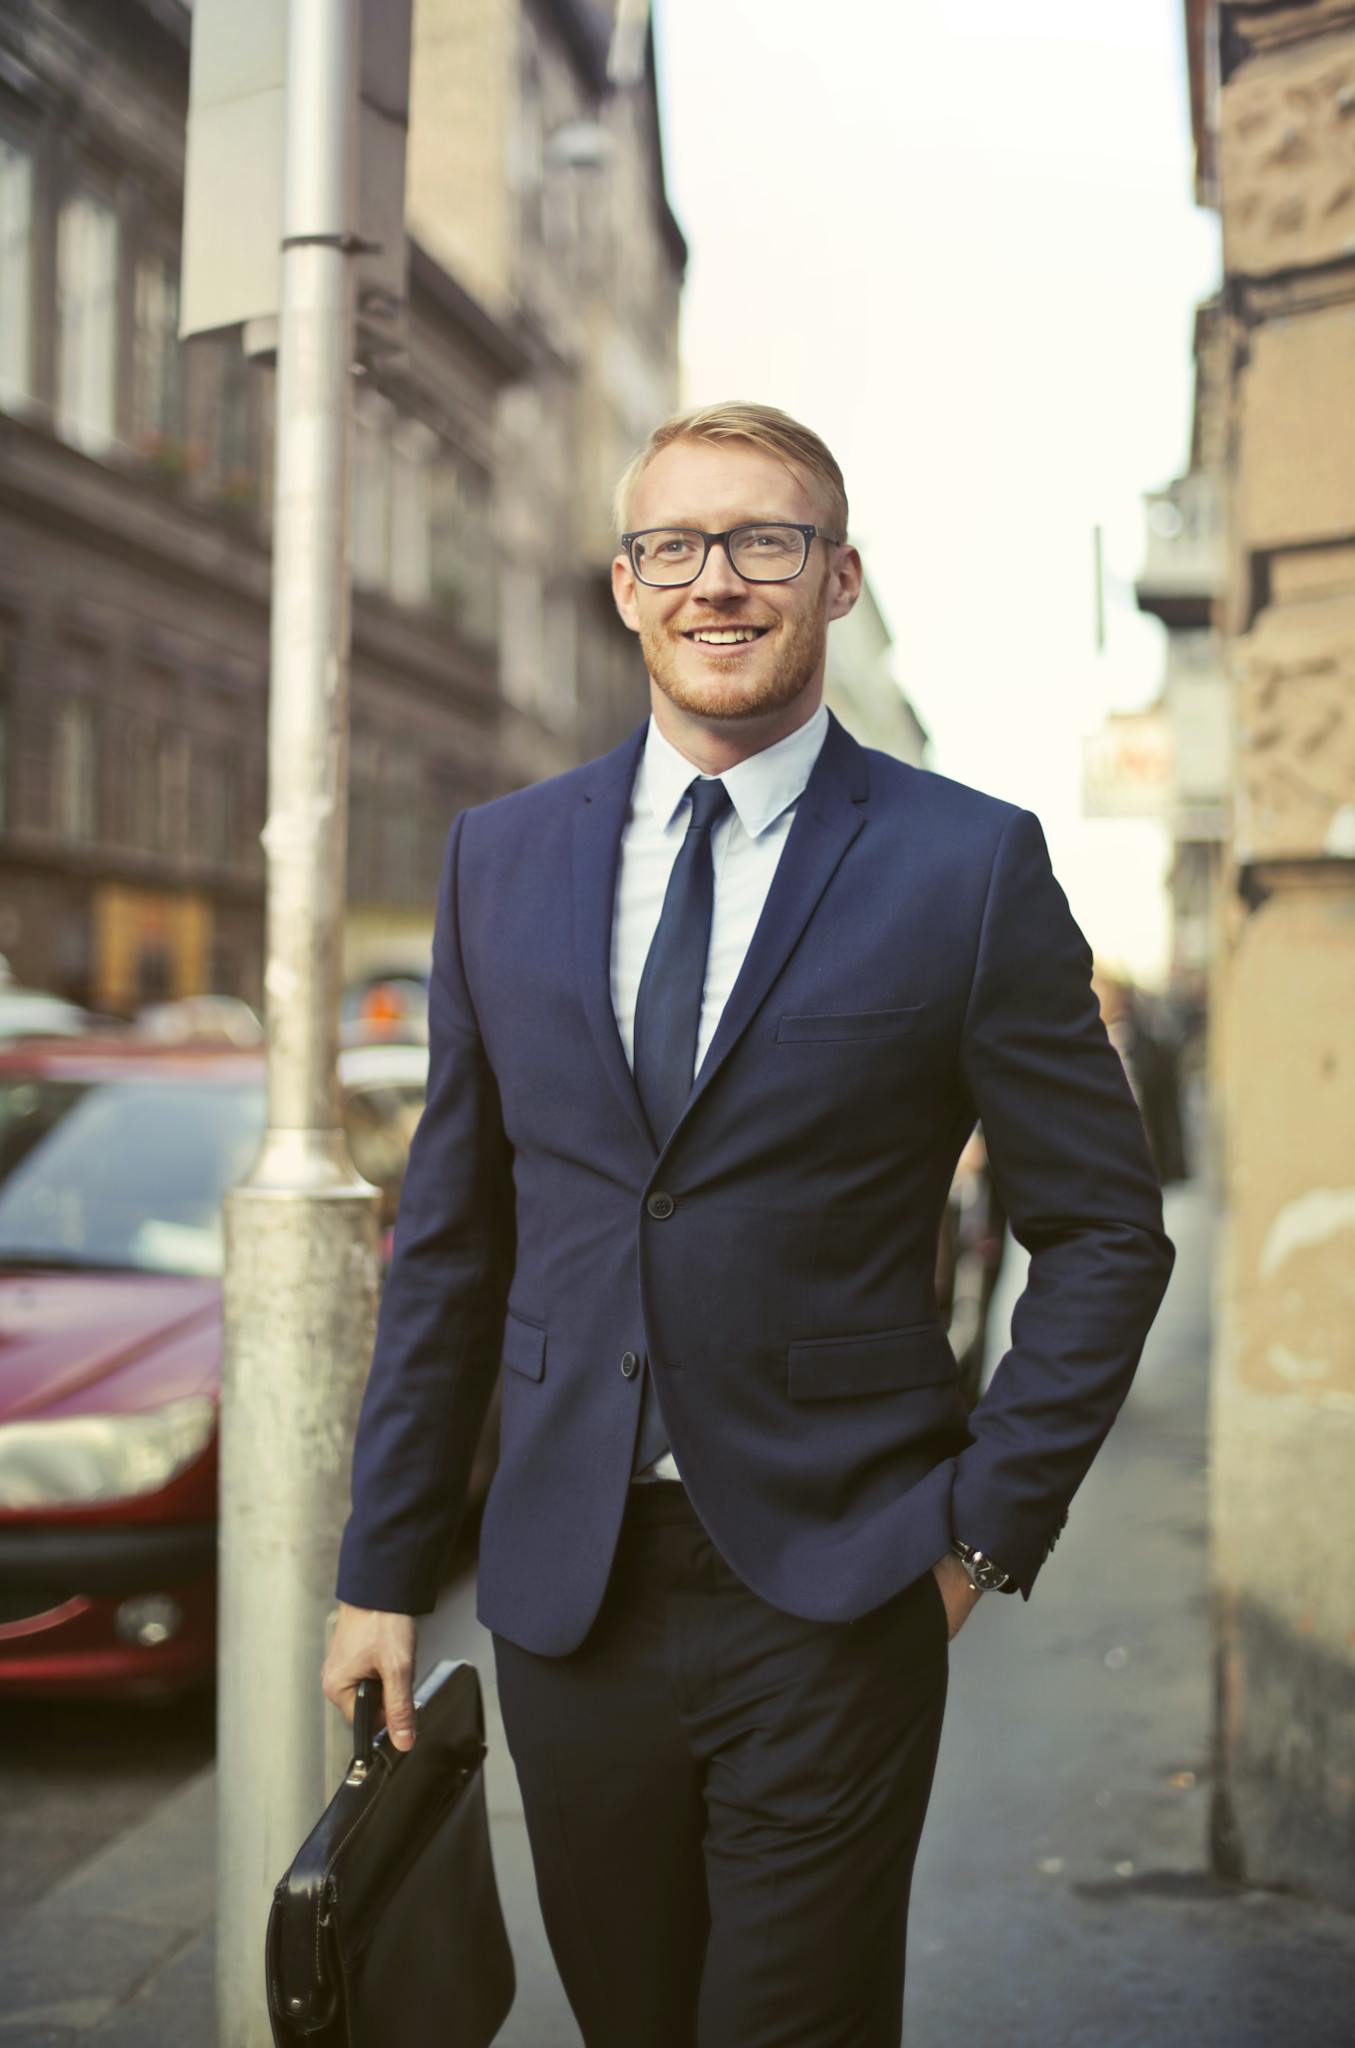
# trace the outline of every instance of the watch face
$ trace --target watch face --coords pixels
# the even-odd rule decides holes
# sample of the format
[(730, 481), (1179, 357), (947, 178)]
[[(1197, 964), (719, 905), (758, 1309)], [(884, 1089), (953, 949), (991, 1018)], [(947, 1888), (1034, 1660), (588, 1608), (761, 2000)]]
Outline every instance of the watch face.
[(1006, 1584), (1008, 1575), (979, 1550), (971, 1546), (957, 1546), (957, 1552), (972, 1583), (983, 1591), (998, 1591)]

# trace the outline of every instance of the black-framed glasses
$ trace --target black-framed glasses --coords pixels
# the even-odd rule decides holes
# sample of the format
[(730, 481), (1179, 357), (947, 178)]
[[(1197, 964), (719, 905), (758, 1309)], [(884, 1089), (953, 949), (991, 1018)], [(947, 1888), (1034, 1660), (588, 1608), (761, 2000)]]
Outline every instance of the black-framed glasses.
[(811, 540), (820, 538), (833, 547), (844, 543), (812, 524), (759, 522), (742, 524), (719, 534), (677, 527), (662, 527), (621, 534), (620, 541), (638, 581), (653, 587), (677, 587), (695, 582), (703, 571), (712, 546), (723, 546), (732, 569), (746, 581), (760, 583), (786, 582), (798, 576), (806, 566)]

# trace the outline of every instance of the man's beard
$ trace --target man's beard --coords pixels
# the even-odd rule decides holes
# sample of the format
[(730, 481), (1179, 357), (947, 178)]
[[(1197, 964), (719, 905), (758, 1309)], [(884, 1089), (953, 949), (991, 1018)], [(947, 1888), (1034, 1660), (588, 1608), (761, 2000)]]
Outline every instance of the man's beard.
[(774, 657), (755, 677), (721, 673), (713, 661), (707, 677), (696, 685), (679, 672), (679, 651), (669, 627), (658, 623), (642, 624), (640, 635), (641, 649), (649, 676), (666, 697), (682, 711), (705, 718), (733, 720), (755, 717), (792, 705), (818, 674), (825, 657), (827, 622), (827, 578), (814, 609), (779, 624)]

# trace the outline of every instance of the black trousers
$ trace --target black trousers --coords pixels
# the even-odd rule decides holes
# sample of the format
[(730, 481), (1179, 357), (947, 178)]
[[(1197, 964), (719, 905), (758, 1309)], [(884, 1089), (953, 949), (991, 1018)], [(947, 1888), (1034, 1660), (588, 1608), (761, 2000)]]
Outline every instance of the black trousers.
[(542, 1658), (495, 1637), (501, 1708), (521, 1787), (544, 1920), (557, 1964), (588, 2048), (898, 2048), (901, 2035), (906, 1919), (912, 1869), (931, 1786), (946, 1694), (948, 1655), (944, 1604), (931, 1572), (854, 1624), (808, 1623), (775, 1610), (741, 1584), (715, 1551), (680, 1485), (635, 1486), (602, 1612), (580, 1649), (563, 1658)]

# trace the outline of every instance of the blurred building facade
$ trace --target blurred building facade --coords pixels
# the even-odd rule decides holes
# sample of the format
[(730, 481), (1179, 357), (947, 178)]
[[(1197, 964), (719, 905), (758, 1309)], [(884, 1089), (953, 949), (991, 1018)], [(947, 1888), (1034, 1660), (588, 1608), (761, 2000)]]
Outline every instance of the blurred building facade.
[(1219, 947), (1224, 848), (1230, 826), (1232, 724), (1229, 685), (1214, 610), (1223, 588), (1226, 557), (1222, 468), (1225, 460), (1219, 336), (1224, 325), (1220, 303), (1213, 299), (1198, 309), (1195, 327), (1195, 397), (1190, 464), (1184, 475), (1146, 497), (1146, 553), (1135, 591), (1140, 609), (1159, 618), (1166, 630), (1166, 654), (1159, 711), (1165, 728), (1167, 780), (1161, 809), (1173, 846), (1168, 882), (1171, 912), (1170, 977), (1173, 990), (1203, 1001)]
[[(29, 0), (0, 12), (0, 948), (19, 979), (113, 1009), (210, 989), (261, 1000), (273, 371), (246, 358), (234, 333), (176, 341), (190, 9), (176, 0)], [(427, 219), (513, 205), (507, 287), (422, 243), (411, 215), (409, 350), (363, 380), (356, 394), (352, 462), (353, 663), (347, 957), (349, 972), (426, 962), (440, 849), (455, 811), (606, 745), (639, 716), (643, 700), (633, 639), (598, 627), (604, 578), (581, 531), (581, 505), (600, 534), (603, 475), (674, 401), (681, 242), (663, 196), (651, 52), (645, 44), (633, 84), (613, 91), (605, 76), (610, 10), (562, 4), (497, 10), (505, 90), (496, 100), (474, 93), (473, 150)], [(547, 191), (543, 150), (561, 123), (543, 97), (563, 51), (579, 109), (644, 176), (620, 181), (624, 233), (601, 221), (602, 175)], [(640, 366), (628, 409), (601, 371), (595, 391), (581, 366), (609, 306), (624, 325), (656, 276), (632, 339)], [(450, 128), (464, 112), (465, 80), (441, 108), (415, 72), (418, 136)], [(420, 39), (431, 15), (474, 12), (421, 0)], [(534, 464), (554, 480), (549, 510), (529, 475)], [(610, 439), (590, 432), (590, 408), (608, 410)], [(593, 466), (584, 482), (573, 458), (582, 447)]]
[(1214, 617), (1223, 644), (1232, 708), (1231, 832), (1227, 847), (1218, 1073), (1226, 1212), (1213, 1379), (1212, 1528), (1218, 1667), (1214, 1828), (1217, 1859), (1229, 1876), (1355, 1903), (1355, 1636), (1351, 1627), (1355, 1446), (1355, 1062), (1351, 1056), (1355, 992), (1355, 7), (1350, 0), (1186, 0), (1198, 199), (1221, 212), (1225, 272), (1211, 367), (1222, 423), (1216, 445), (1225, 506), (1226, 560)]
[(829, 627), (824, 697), (829, 708), (856, 740), (921, 768), (925, 763), (929, 737), (912, 703), (896, 679), (891, 657), (892, 639), (867, 576), (856, 606)]
[(498, 454), (505, 760), (523, 781), (607, 749), (644, 715), (649, 699), (634, 637), (619, 623), (610, 594), (612, 488), (631, 456), (678, 401), (677, 320), (687, 248), (666, 199), (651, 43), (646, 35), (627, 53), (622, 77), (613, 84), (607, 67), (614, 26), (612, 0), (417, 0), (406, 196), (411, 233), (525, 344), (531, 362), (500, 408)]

